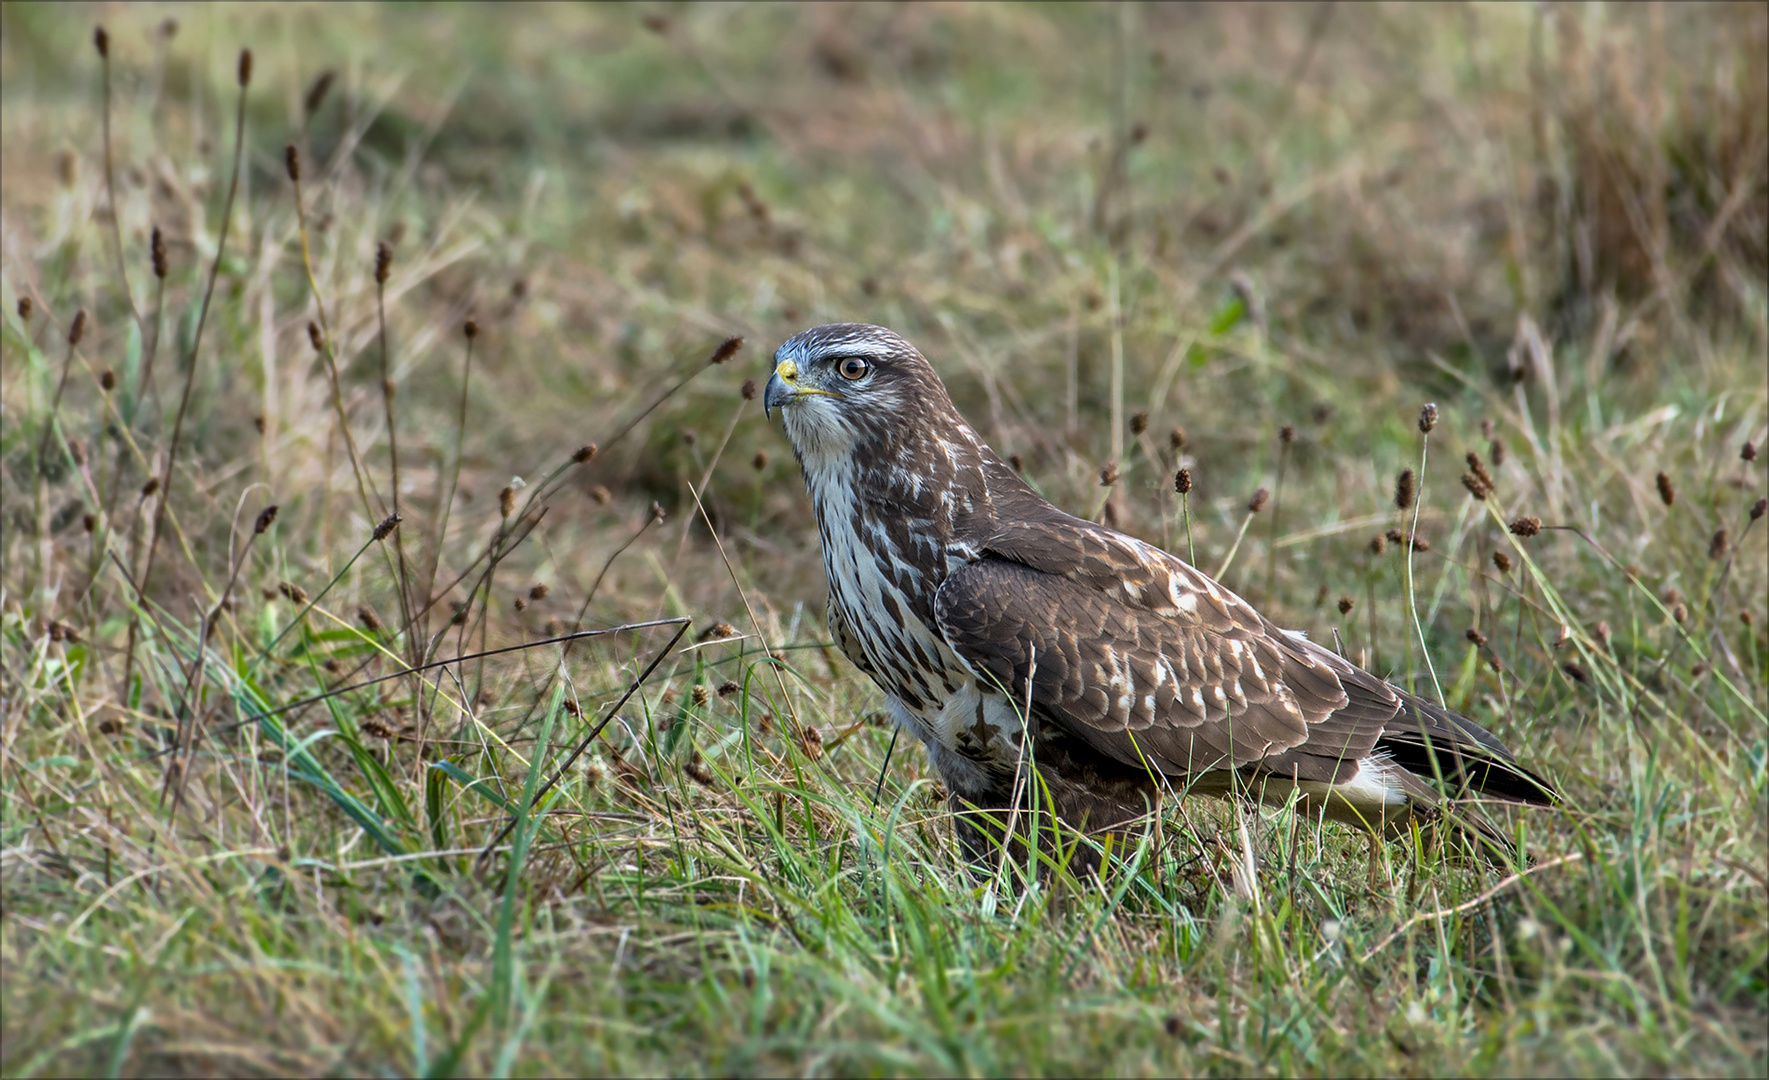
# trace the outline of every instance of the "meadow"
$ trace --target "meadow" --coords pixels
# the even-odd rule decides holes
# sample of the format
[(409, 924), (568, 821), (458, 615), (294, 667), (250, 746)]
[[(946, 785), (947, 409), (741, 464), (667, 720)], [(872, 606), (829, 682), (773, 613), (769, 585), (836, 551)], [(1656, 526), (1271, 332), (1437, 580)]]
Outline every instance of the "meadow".
[[(1769, 9), (1762, 4), (197, 6), (3, 4), (0, 15), (0, 1068), (5, 1074), (1740, 1075), (1769, 1073), (1769, 522)], [(1467, 861), (1426, 830), (1382, 846), (1372, 872), (1362, 835), (1290, 809), (1185, 799), (1095, 876), (967, 864), (924, 750), (891, 731), (880, 694), (829, 642), (815, 523), (789, 447), (754, 395), (786, 336), (827, 321), (879, 322), (919, 344), (979, 432), (1059, 506), (1167, 546), (1288, 625), (1490, 728), (1565, 795), (1554, 809), (1488, 811), (1523, 854)]]

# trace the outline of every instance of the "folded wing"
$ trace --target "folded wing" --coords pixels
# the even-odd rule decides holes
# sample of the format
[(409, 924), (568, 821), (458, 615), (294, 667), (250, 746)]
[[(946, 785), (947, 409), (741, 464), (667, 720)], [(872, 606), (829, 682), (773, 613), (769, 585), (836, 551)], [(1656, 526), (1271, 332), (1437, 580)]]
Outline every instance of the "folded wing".
[(1337, 785), (1356, 776), (1360, 762), (1378, 753), (1416, 775), (1523, 801), (1546, 802), (1553, 797), (1549, 787), (1517, 766), (1507, 750), (1478, 725), (1406, 694), (1305, 639), (1273, 626), (1236, 595), (1160, 549), (1066, 516), (1057, 520), (1011, 525), (990, 539), (977, 559), (949, 575), (936, 596), (934, 615), (947, 642), (980, 678), (997, 683), (1019, 701), (1029, 693), (1034, 712), (1120, 762), (1178, 776), (1220, 769), (1241, 769)]

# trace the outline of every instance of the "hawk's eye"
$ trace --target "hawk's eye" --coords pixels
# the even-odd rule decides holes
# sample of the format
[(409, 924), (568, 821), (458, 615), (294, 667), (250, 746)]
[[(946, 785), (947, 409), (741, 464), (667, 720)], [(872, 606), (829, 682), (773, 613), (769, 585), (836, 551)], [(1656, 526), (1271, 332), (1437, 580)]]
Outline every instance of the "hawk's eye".
[(858, 357), (845, 357), (839, 363), (838, 370), (842, 377), (851, 381), (857, 381), (869, 373), (871, 365), (865, 359)]

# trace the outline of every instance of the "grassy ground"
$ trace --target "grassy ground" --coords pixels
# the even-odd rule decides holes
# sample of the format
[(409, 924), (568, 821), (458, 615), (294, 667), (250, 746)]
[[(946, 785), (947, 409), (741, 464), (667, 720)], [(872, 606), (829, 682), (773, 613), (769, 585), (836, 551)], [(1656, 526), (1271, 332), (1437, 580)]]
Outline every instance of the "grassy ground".
[[(1763, 6), (1091, 7), (91, 8), (0, 6), (3, 556), (0, 584), (0, 1068), (8, 1073), (1760, 1074), (1769, 1069), (1769, 640), (1761, 446), (1769, 419), (1769, 22)], [(1567, 793), (1565, 809), (1508, 818), (1531, 862), (1467, 866), (1417, 841), (1389, 844), (1371, 881), (1361, 837), (1290, 813), (1186, 802), (1099, 880), (978, 878), (963, 867), (926, 757), (879, 722), (880, 694), (828, 647), (814, 525), (785, 443), (741, 388), (797, 328), (848, 318), (889, 324), (921, 344), (977, 427), (1059, 504), (1169, 545), (1290, 624), (1485, 723)], [(620, 631), (399, 675), (406, 665), (558, 637), (578, 627)], [(1472, 451), (1496, 485), (1479, 501), (1458, 482)], [(1414, 510), (1394, 505), (1401, 469), (1424, 478)], [(242, 111), (236, 50), (255, 50)], [(727, 335), (747, 341), (734, 359), (706, 362)], [(612, 714), (554, 787), (544, 782)]]

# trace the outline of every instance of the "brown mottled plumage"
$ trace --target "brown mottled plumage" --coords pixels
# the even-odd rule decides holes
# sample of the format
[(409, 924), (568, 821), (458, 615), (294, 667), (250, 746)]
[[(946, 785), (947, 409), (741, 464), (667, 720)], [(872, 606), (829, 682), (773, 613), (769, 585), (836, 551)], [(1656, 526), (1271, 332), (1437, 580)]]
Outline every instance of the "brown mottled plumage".
[(1066, 824), (1089, 833), (1121, 830), (1145, 818), (1165, 793), (1244, 791), (1277, 803), (1296, 790), (1306, 808), (1374, 830), (1393, 827), (1442, 802), (1430, 782), (1521, 802), (1549, 803), (1554, 793), (1479, 725), (1397, 689), (1300, 636), (1272, 625), (1242, 599), (1183, 561), (1140, 540), (1062, 512), (1037, 495), (958, 415), (931, 365), (905, 340), (885, 328), (841, 323), (807, 330), (781, 345), (763, 403), (779, 409), (815, 505), (829, 586), (828, 621), (842, 651), (885, 690), (897, 722), (922, 739), (962, 815), (961, 839), (980, 856), (1000, 830), (978, 824), (1033, 805), (1032, 768)]

